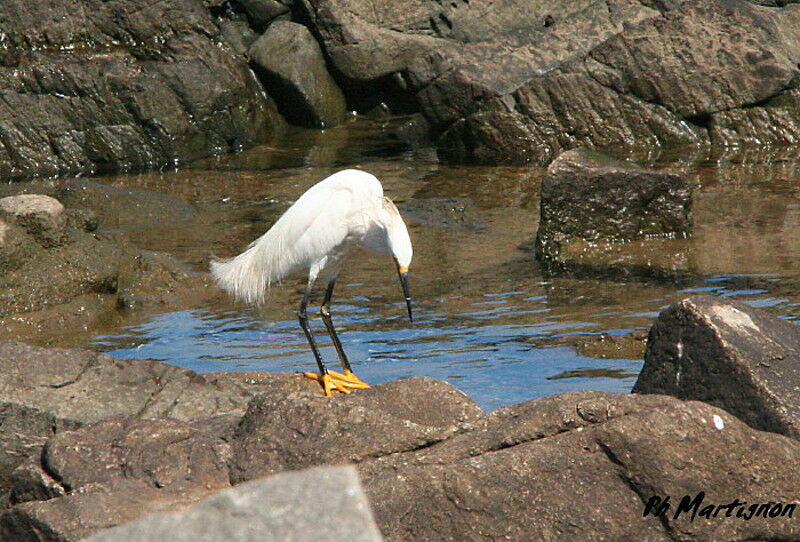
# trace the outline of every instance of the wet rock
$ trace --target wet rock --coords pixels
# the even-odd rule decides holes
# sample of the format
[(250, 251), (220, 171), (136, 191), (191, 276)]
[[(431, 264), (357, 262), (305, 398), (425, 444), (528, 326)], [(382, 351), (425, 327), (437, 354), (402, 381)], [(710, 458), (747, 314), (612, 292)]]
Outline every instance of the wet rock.
[(250, 146), (265, 138), (282, 123), (273, 105), (252, 77), (244, 59), (217, 45), (221, 34), (203, 3), (184, 0), (159, 2), (119, 0), (98, 3), (88, 0), (68, 5), (50, 2), (13, 0), (0, 5), (0, 20), (4, 20), (4, 39), (0, 47), (0, 77), (5, 96), (0, 106), (0, 175), (7, 178), (161, 166)]
[(94, 212), (104, 227), (131, 230), (155, 228), (187, 222), (197, 216), (197, 211), (193, 206), (178, 198), (158, 192), (79, 179), (66, 182), (58, 188), (57, 197), (66, 205), (73, 208), (86, 208)]
[[(417, 104), (436, 130), (440, 156), (462, 162), (547, 163), (564, 150), (584, 146), (600, 149), (651, 149), (668, 145), (704, 146), (716, 141), (741, 142), (762, 136), (768, 141), (789, 141), (800, 136), (800, 124), (792, 107), (780, 103), (792, 93), (798, 73), (798, 10), (789, 8), (771, 9), (740, 0), (716, 0), (710, 3), (614, 1), (612, 6), (590, 1), (575, 2), (556, 12), (548, 2), (418, 2), (410, 6), (385, 3), (378, 8), (362, 0), (303, 0), (302, 5), (335, 68), (351, 80), (375, 88), (390, 88), (390, 93)], [(769, 104), (771, 111), (746, 111)], [(734, 128), (739, 120), (749, 124), (740, 131)]]
[(231, 473), (233, 482), (248, 480), (267, 474), (328, 463), (357, 462), (425, 447), (450, 436), (462, 426), (478, 419), (481, 415), (481, 409), (457, 389), (441, 381), (417, 377), (378, 385), (351, 395), (329, 399), (316, 394), (262, 395), (253, 399), (237, 431)]
[(541, 188), (540, 220), (535, 243), (536, 257), (548, 270), (585, 267), (628, 268), (644, 273), (648, 268), (678, 271), (687, 269), (683, 241), (692, 231), (692, 205), (691, 190), (686, 180), (679, 176), (622, 163), (592, 151), (580, 149), (564, 152), (549, 166)]
[[(750, 521), (696, 518), (686, 513), (676, 519), (672, 516), (682, 497), (705, 491), (705, 504), (725, 504), (744, 497), (749, 503), (794, 502), (799, 475), (792, 465), (800, 455), (800, 444), (785, 437), (753, 430), (726, 412), (699, 402), (686, 403), (671, 398), (585, 392), (544, 398), (513, 407), (471, 432), (409, 455), (384, 470), (374, 470), (376, 462), (359, 466), (378, 523), (387, 540), (437, 539), (459, 540), (480, 538), (562, 540), (634, 539), (638, 540), (788, 538), (798, 536), (797, 522), (788, 518), (754, 518)], [(663, 518), (643, 517), (644, 504), (653, 496), (671, 496), (672, 511)], [(455, 439), (462, 439), (454, 451)], [(469, 437), (476, 438), (470, 448)]]
[(224, 19), (219, 22), (222, 36), (231, 47), (240, 55), (245, 55), (249, 49), (259, 36), (251, 29), (246, 20)]
[(182, 512), (147, 516), (134, 523), (96, 534), (87, 540), (94, 542), (125, 540), (159, 540), (192, 541), (200, 539), (224, 540), (234, 542), (273, 540), (307, 541), (323, 539), (362, 542), (383, 540), (375, 523), (354, 467), (319, 467), (298, 472), (284, 473), (244, 484), (217, 494)]
[(642, 359), (644, 355), (646, 346), (646, 332), (635, 332), (622, 336), (604, 333), (597, 335), (593, 335), (581, 338), (575, 344), (576, 351), (579, 355), (601, 359)]
[(695, 296), (673, 305), (661, 313), (649, 333), (644, 367), (634, 387), (633, 392), (667, 394), (686, 399), (701, 400), (725, 409), (755, 428), (800, 438), (800, 330), (796, 325), (743, 304), (727, 299)]
[[(30, 187), (21, 182), (12, 186), (17, 193), (0, 199), (0, 220), (3, 224), (0, 245), (0, 337), (42, 342), (54, 340), (50, 330), (60, 337), (83, 333), (102, 324), (103, 318), (113, 317), (122, 299), (138, 298), (137, 307), (164, 305), (190, 290), (196, 295), (204, 290), (204, 278), (169, 255), (138, 250), (123, 233), (109, 230), (108, 226), (126, 228), (131, 231), (178, 224), (195, 216), (195, 209), (180, 200), (144, 190), (132, 190), (84, 181), (72, 181), (50, 192), (61, 200), (50, 195), (25, 193)], [(63, 203), (90, 206), (98, 210), (71, 207), (65, 209)], [(99, 232), (99, 214), (106, 226)]]
[(62, 203), (53, 197), (39, 194), (22, 194), (0, 198), (0, 215), (4, 215), (21, 227), (29, 234), (33, 236), (39, 243), (48, 248), (62, 245), (66, 239), (65, 227), (66, 217)]
[(286, 14), (290, 11), (291, 0), (238, 0), (238, 2), (244, 9), (252, 26), (259, 31), (263, 31), (271, 21), (281, 15)]
[[(91, 351), (75, 349), (47, 349), (11, 342), (0, 342), (0, 439), (0, 491), (10, 488), (10, 474), (24, 459), (43, 445), (48, 438), (65, 430), (73, 430), (87, 424), (96, 423), (111, 416), (131, 416), (142, 419), (168, 417), (187, 422), (234, 414), (241, 417), (253, 395), (262, 391), (284, 391), (306, 385), (302, 377), (290, 374), (270, 376), (265, 383), (256, 381), (250, 382), (234, 376), (219, 378), (199, 375), (187, 370), (155, 362), (117, 359)], [(309, 382), (307, 390), (319, 392), (318, 387)]]
[(275, 21), (253, 45), (248, 53), (251, 63), (257, 70), (270, 93), (275, 97), (284, 116), (292, 123), (312, 127), (322, 127), (336, 125), (343, 119), (346, 112), (346, 103), (341, 90), (328, 72), (324, 56), (315, 38), (305, 26), (287, 21)]

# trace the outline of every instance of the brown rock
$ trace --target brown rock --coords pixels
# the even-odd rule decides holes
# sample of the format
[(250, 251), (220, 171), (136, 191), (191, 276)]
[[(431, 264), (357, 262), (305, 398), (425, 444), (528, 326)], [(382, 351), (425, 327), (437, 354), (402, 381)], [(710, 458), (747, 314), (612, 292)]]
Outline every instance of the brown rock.
[[(319, 393), (319, 387), (296, 374), (273, 375), (264, 379), (268, 384), (254, 383), (232, 376), (221, 378), (197, 375), (191, 371), (156, 362), (119, 360), (92, 351), (73, 349), (45, 349), (12, 342), (0, 342), (0, 439), (0, 491), (9, 488), (11, 471), (45, 444), (48, 438), (65, 430), (74, 430), (84, 425), (98, 422), (111, 416), (130, 416), (143, 419), (168, 417), (185, 422), (235, 415), (235, 419), (222, 423), (223, 427), (232, 427), (244, 413), (252, 396), (264, 390), (280, 393), (283, 384), (289, 389), (304, 386)], [(215, 433), (222, 433), (223, 429), (214, 429)]]
[(328, 71), (322, 51), (314, 36), (305, 26), (287, 21), (276, 21), (268, 27), (265, 33), (254, 42), (248, 53), (251, 63), (270, 93), (275, 97), (281, 112), (291, 123), (311, 127), (329, 127), (337, 124), (345, 117), (346, 105), (344, 95)]
[[(755, 431), (722, 410), (697, 402), (685, 403), (671, 398), (585, 392), (548, 397), (512, 407), (473, 431), (383, 465), (374, 462), (360, 465), (379, 526), (388, 540), (459, 540), (488, 538), (526, 540), (667, 540), (680, 539), (719, 540), (797, 537), (800, 532), (796, 522), (788, 518), (754, 518), (750, 521), (698, 517), (692, 522), (687, 514), (672, 518), (681, 497), (705, 491), (705, 504), (727, 504), (738, 498), (752, 502), (795, 502), (800, 475), (792, 465), (800, 458), (800, 444), (782, 436)], [(668, 517), (642, 517), (645, 505), (652, 496), (671, 496), (672, 509)], [(476, 440), (474, 446), (467, 445), (471, 436)], [(536, 412), (545, 411), (537, 421)]]
[(332, 63), (350, 80), (378, 87), (397, 101), (416, 103), (437, 132), (439, 154), (452, 160), (491, 163), (549, 163), (559, 152), (580, 146), (614, 150), (653, 149), (667, 145), (705, 146), (713, 142), (735, 143), (749, 141), (796, 142), (800, 136), (793, 81), (798, 77), (800, 11), (789, 7), (778, 9), (758, 6), (744, 0), (646, 2), (617, 0), (609, 4), (581, 0), (556, 9), (548, 2), (478, 0), (444, 3), (423, 1), (375, 4), (362, 0), (303, 0), (302, 4)]
[(273, 105), (250, 74), (244, 59), (217, 45), (221, 34), (203, 3), (186, 0), (155, 2), (136, 0), (114, 0), (108, 3), (83, 0), (69, 5), (56, 2), (13, 0), (0, 3), (0, 14), (5, 38), (0, 45), (0, 79), (5, 96), (0, 105), (0, 174), (5, 178), (161, 166), (252, 145), (282, 124)]
[(730, 299), (695, 296), (671, 306), (661, 313), (649, 333), (644, 366), (633, 389), (636, 393), (662, 393), (685, 399), (701, 400), (727, 410), (755, 428), (780, 433), (800, 439), (800, 330), (796, 325)]
[(232, 481), (239, 482), (276, 472), (328, 463), (357, 462), (425, 447), (451, 436), (463, 426), (477, 420), (482, 412), (478, 406), (457, 389), (441, 381), (419, 377), (382, 384), (345, 396), (330, 399), (314, 394), (264, 394), (253, 399), (242, 421), (233, 444)]
[(588, 271), (605, 273), (649, 275), (689, 274), (685, 241), (692, 233), (692, 193), (687, 181), (682, 177), (621, 162), (592, 151), (578, 149), (565, 152), (551, 163), (542, 182), (539, 226), (536, 238), (536, 257), (548, 271)]

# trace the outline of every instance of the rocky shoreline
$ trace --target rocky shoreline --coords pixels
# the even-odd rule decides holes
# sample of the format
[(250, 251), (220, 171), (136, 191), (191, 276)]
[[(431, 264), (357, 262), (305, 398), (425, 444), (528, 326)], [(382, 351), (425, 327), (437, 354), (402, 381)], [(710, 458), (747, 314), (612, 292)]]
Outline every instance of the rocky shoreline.
[(412, 138), (433, 140), (440, 158), (462, 163), (546, 164), (563, 151), (582, 146), (623, 154), (679, 146), (690, 148), (791, 145), (800, 140), (800, 6), (791, 1), (716, 0), (712, 2), (623, 0), (574, 2), (556, 11), (549, 2), (471, 0), (382, 5), (379, 11), (363, 0), (170, 0), (154, 3), (142, 0), (80, 1), (73, 6), (11, 0), (0, 5), (0, 78), (4, 92), (0, 101), (0, 174), (4, 178), (67, 175), (161, 167), (249, 147), (281, 136), (287, 123), (314, 127), (333, 126), (349, 111), (366, 112), (378, 108), (396, 113), (418, 112), (421, 123)]
[[(48, 349), (10, 342), (0, 343), (0, 439), (3, 443), (0, 476), (5, 505), (0, 518), (0, 540), (11, 540), (108, 540), (157, 534), (169, 525), (187, 539), (201, 527), (211, 538), (244, 540), (250, 522), (297, 540), (318, 538), (319, 521), (337, 515), (330, 531), (360, 540), (456, 540), (488, 538), (685, 540), (792, 539), (800, 536), (797, 519), (789, 516), (737, 519), (643, 514), (652, 497), (676, 500), (703, 492), (706, 502), (798, 503), (800, 447), (795, 428), (800, 409), (797, 396), (800, 334), (795, 326), (740, 303), (696, 296), (663, 311), (650, 332), (644, 366), (634, 394), (571, 392), (533, 400), (487, 413), (449, 383), (419, 377), (382, 384), (351, 395), (325, 399), (313, 383), (296, 374), (198, 374), (157, 362), (116, 359), (81, 349)], [(305, 511), (317, 520), (293, 521), (275, 512), (277, 505)], [(337, 503), (329, 510), (315, 510), (314, 503)], [(203, 510), (211, 510), (225, 521), (211, 521)]]

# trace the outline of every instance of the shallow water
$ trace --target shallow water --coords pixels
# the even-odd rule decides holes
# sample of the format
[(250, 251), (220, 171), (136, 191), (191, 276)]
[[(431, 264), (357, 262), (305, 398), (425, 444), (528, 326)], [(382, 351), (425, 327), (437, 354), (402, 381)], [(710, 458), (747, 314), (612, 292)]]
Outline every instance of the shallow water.
[[(732, 296), (787, 318), (800, 317), (800, 282), (797, 278), (800, 231), (800, 159), (760, 153), (695, 158), (683, 152), (648, 162), (687, 175), (697, 186), (694, 198), (694, 239), (681, 248), (692, 277), (676, 283), (544, 277), (528, 248), (538, 222), (538, 192), (543, 168), (451, 167), (437, 163), (427, 151), (416, 152), (389, 136), (394, 122), (363, 119), (325, 132), (297, 131), (285, 144), (257, 148), (235, 156), (201, 162), (174, 172), (119, 176), (99, 180), (172, 193), (196, 205), (201, 213), (189, 223), (138, 230), (135, 237), (142, 247), (172, 252), (202, 270), (212, 256), (233, 256), (264, 231), (301, 192), (330, 173), (344, 167), (361, 167), (379, 176), (387, 192), (405, 211), (416, 253), (410, 276), (416, 321), (409, 325), (392, 262), (363, 253), (355, 254), (339, 279), (333, 302), (333, 318), (357, 374), (371, 384), (419, 374), (448, 380), (488, 409), (554, 393), (583, 389), (629, 392), (642, 365), (638, 340), (600, 341), (605, 335), (620, 337), (647, 329), (662, 307), (693, 293)], [(294, 315), (305, 282), (299, 277), (274, 288), (269, 304), (259, 309), (234, 304), (222, 295), (188, 310), (135, 315), (111, 333), (93, 338), (91, 345), (120, 357), (158, 359), (201, 372), (259, 370), (315, 370), (315, 364)], [(318, 318), (312, 323), (331, 367), (337, 366), (335, 353)]]

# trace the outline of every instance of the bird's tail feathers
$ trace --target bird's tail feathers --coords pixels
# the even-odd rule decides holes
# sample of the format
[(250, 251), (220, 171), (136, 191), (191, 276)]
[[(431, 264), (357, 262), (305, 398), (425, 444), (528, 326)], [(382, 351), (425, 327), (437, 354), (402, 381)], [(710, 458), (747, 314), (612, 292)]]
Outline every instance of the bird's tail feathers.
[(257, 257), (257, 246), (251, 246), (245, 251), (232, 259), (212, 261), (210, 265), (212, 276), (219, 285), (239, 300), (252, 304), (259, 304), (263, 302), (270, 285), (270, 276), (266, 272), (264, 259)]

